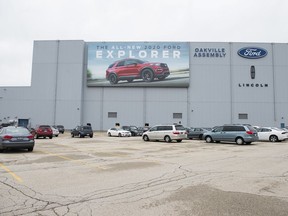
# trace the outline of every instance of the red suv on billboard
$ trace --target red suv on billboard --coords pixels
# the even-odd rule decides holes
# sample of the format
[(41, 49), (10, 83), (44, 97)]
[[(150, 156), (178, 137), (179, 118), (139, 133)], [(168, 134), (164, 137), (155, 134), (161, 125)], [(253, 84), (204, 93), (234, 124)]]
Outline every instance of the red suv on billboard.
[(128, 80), (126, 81), (131, 82), (135, 79), (142, 79), (146, 82), (150, 82), (154, 80), (155, 77), (159, 80), (164, 80), (167, 76), (171, 75), (168, 67), (166, 63), (150, 62), (144, 61), (137, 59), (127, 58), (129, 59), (125, 59), (117, 61), (110, 65), (106, 71), (106, 79), (112, 84), (117, 84), (119, 80)]

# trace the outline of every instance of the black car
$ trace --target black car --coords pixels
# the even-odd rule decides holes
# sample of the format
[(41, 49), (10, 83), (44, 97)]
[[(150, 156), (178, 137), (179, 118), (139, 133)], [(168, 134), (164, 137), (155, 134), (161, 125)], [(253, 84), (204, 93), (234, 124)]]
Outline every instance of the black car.
[(191, 128), (187, 130), (188, 134), (187, 132), (187, 138), (190, 139), (196, 138), (198, 139), (202, 139), (204, 133), (210, 131), (208, 128), (194, 127), (196, 128)]
[(133, 126), (122, 126), (122, 129), (128, 131), (130, 131), (132, 136), (141, 136), (142, 134), (142, 132), (137, 128), (139, 127)]
[(91, 139), (93, 136), (93, 131), (91, 126), (87, 125), (85, 126), (77, 126), (76, 128), (72, 129), (71, 134), (72, 137), (78, 136), (78, 137), (82, 138), (86, 136), (89, 136)]
[(150, 127), (146, 126), (144, 127), (138, 127), (139, 133), (141, 137), (142, 135), (142, 134), (150, 129)]
[(65, 134), (64, 133), (65, 129), (63, 125), (55, 125), (54, 127), (58, 129), (59, 133)]

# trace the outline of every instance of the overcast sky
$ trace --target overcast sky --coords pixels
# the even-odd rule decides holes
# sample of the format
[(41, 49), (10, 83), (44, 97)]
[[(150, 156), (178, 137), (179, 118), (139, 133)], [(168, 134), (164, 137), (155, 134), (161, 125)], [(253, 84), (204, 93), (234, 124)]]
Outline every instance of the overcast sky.
[(0, 0), (0, 86), (30, 86), (31, 78), (33, 47), (33, 40), (83, 40), (87, 42), (108, 41), (161, 41), (206, 42), (261, 42), (288, 43), (288, 0), (147, 0), (143, 1), (131, 0), (16, 0)]

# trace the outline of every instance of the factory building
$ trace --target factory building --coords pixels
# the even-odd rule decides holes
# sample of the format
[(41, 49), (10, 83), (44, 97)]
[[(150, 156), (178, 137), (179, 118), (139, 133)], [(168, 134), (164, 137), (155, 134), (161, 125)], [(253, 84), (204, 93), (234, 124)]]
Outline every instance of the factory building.
[(180, 123), (188, 127), (202, 126), (207, 127), (231, 123), (239, 123), (266, 126), (285, 127), (288, 123), (288, 44), (266, 43), (250, 43), (200, 42), (87, 42), (80, 40), (57, 40), (53, 41), (35, 41), (33, 50), (32, 73), (31, 87), (0, 87), (0, 123), (17, 120), (29, 121), (29, 126), (34, 127), (39, 124), (64, 125), (68, 130), (78, 125), (90, 123), (94, 130), (103, 131), (116, 125), (134, 125), (139, 126), (172, 123)]

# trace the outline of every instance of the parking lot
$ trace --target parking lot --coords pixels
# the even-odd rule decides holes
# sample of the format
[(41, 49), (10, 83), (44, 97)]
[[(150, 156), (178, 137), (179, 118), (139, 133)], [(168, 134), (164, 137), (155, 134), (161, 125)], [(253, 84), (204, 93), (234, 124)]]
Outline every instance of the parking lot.
[(150, 216), (169, 215), (173, 216), (208, 215), (288, 215), (288, 141), (272, 143), (268, 142), (256, 142), (249, 145), (237, 145), (233, 143), (206, 143), (202, 140), (184, 140), (180, 143), (174, 142), (145, 142), (139, 137), (108, 137), (106, 133), (96, 132), (93, 138), (72, 138), (68, 132), (54, 139), (36, 139), (35, 147), (33, 152), (17, 150), (0, 153), (0, 216), (21, 215), (95, 215), (108, 216), (145, 215)]

